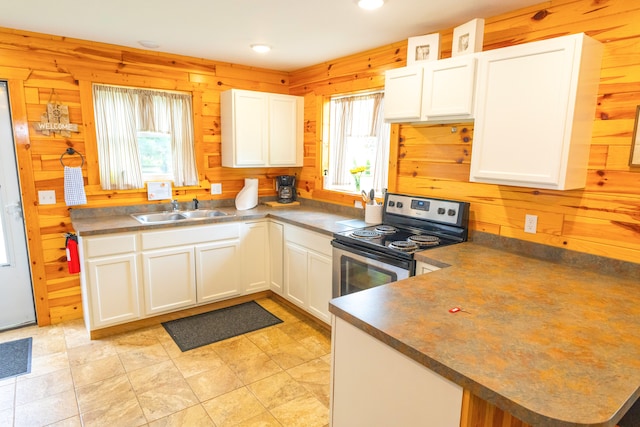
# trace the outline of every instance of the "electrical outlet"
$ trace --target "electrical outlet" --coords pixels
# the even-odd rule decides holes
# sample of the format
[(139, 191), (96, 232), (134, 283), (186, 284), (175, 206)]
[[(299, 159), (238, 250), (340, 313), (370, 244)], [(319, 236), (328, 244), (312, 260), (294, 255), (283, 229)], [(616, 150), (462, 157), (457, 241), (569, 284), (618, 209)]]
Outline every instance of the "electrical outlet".
[(354, 203), (354, 207), (360, 209), (364, 209), (364, 208), (362, 200), (355, 200)]
[(39, 204), (42, 205), (49, 205), (56, 204), (56, 197), (55, 190), (40, 190), (42, 191), (38, 191), (38, 196)]
[(537, 231), (537, 219), (538, 219), (537, 215), (533, 215), (527, 214), (525, 216), (525, 220), (524, 231), (528, 233), (535, 234)]
[(211, 194), (214, 195), (218, 195), (222, 194), (222, 184), (220, 183), (212, 183), (211, 186)]

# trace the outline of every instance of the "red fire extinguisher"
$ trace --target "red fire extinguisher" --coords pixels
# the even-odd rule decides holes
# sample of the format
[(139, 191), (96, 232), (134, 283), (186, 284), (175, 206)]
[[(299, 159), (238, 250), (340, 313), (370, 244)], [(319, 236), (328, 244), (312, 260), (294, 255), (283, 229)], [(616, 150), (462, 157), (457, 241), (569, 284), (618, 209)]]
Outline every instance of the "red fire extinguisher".
[(80, 273), (80, 263), (78, 249), (78, 243), (77, 236), (72, 233), (65, 233), (66, 241), (65, 243), (68, 266), (69, 273)]

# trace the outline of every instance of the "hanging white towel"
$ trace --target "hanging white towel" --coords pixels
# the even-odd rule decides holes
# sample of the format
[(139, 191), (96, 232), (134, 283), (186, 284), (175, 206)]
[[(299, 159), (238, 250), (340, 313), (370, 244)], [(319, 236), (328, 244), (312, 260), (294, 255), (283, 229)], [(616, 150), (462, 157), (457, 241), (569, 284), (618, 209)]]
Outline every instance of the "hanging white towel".
[(71, 206), (87, 204), (86, 194), (85, 193), (84, 184), (81, 167), (72, 167), (64, 166), (64, 183), (65, 201), (67, 206)]

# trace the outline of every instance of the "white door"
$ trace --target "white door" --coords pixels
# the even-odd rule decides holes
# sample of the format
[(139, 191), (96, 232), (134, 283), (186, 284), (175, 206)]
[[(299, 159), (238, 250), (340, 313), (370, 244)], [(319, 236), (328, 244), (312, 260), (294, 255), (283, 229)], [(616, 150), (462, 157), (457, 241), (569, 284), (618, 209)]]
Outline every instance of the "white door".
[(24, 221), (22, 214), (20, 192), (18, 180), (11, 120), (9, 106), (7, 86), (6, 82), (0, 82), (0, 330), (21, 326), (35, 322), (35, 314)]

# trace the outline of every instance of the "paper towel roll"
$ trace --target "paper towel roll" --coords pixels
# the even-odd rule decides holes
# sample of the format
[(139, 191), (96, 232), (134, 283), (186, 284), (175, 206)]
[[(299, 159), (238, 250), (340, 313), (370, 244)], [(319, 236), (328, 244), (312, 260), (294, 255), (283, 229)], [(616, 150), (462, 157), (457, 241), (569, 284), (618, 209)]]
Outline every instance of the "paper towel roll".
[(254, 208), (258, 203), (258, 179), (252, 178), (245, 178), (245, 185), (241, 191), (237, 195), (235, 199), (235, 205), (237, 210), (245, 210)]

